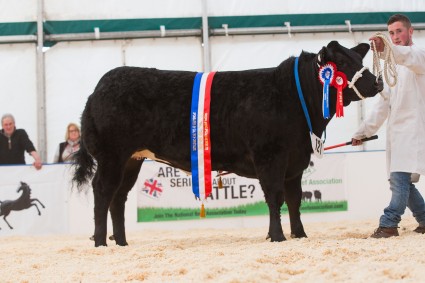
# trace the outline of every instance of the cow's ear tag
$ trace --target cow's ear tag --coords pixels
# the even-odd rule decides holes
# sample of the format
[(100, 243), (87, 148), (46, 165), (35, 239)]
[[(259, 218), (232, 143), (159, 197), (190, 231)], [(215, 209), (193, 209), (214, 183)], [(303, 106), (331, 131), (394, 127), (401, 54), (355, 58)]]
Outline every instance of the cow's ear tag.
[(311, 133), (311, 141), (313, 152), (316, 157), (321, 158), (323, 157), (323, 144), (322, 140), (313, 133)]

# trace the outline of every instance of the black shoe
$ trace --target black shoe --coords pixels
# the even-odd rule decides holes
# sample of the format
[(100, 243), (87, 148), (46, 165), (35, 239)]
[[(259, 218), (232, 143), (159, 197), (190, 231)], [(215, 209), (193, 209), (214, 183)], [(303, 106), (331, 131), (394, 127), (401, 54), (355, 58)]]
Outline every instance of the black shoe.
[(399, 227), (378, 227), (370, 237), (375, 238), (387, 238), (395, 236), (399, 236), (398, 230), (397, 228)]
[(425, 226), (418, 226), (417, 228), (412, 231), (423, 234), (425, 233)]

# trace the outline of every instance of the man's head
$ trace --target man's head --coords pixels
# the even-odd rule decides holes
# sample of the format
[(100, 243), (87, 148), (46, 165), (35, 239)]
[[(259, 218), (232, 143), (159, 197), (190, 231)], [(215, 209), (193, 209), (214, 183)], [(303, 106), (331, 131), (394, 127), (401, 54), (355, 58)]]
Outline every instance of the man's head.
[(396, 45), (407, 46), (411, 46), (413, 43), (412, 39), (413, 29), (410, 22), (409, 18), (401, 14), (395, 14), (389, 18), (387, 23), (388, 29), (392, 42)]
[(11, 136), (15, 130), (15, 120), (12, 114), (4, 114), (1, 119), (2, 127), (6, 136)]

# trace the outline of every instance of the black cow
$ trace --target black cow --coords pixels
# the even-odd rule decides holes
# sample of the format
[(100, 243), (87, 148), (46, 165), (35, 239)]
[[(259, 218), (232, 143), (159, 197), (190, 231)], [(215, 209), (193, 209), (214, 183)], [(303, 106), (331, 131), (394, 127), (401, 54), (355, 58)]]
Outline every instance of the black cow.
[(302, 199), (303, 201), (307, 201), (311, 202), (312, 196), (313, 196), (312, 192), (308, 191), (302, 191)]
[(314, 197), (317, 202), (322, 202), (322, 194), (320, 190), (314, 190)]
[[(81, 121), (82, 131), (81, 148), (76, 157), (76, 171), (73, 179), (80, 189), (93, 176), (95, 230), (94, 234), (95, 246), (106, 245), (107, 215), (109, 208), (113, 224), (113, 234), (117, 245), (127, 245), (124, 220), (125, 204), (129, 190), (133, 187), (145, 157), (160, 161), (189, 172), (191, 168), (190, 149), (191, 95), (196, 72), (170, 71), (133, 67), (119, 67), (108, 72), (102, 77), (86, 104)], [(309, 164), (312, 148), (309, 130), (298, 95), (293, 71), (295, 58), (290, 57), (275, 68), (240, 71), (217, 72), (212, 83), (210, 125), (212, 149), (212, 169), (231, 172), (246, 177), (259, 179), (270, 213), (268, 237), (273, 241), (285, 241), (281, 224), (280, 209), (285, 200), (288, 206), (292, 237), (306, 237), (299, 213), (302, 192), (301, 181), (303, 171)], [(302, 52), (299, 57), (299, 75), (314, 134), (320, 138), (329, 120), (322, 117), (322, 84), (318, 78), (319, 67), (329, 61), (335, 62), (338, 70), (344, 72), (350, 81), (363, 66), (362, 61), (370, 46), (363, 43), (349, 50), (333, 40), (317, 54)], [(372, 97), (382, 90), (382, 82), (366, 69), (354, 85), (364, 97)], [(353, 89), (347, 87), (344, 91), (344, 106), (360, 99)], [(336, 89), (332, 87), (330, 103), (331, 117), (335, 114)]]

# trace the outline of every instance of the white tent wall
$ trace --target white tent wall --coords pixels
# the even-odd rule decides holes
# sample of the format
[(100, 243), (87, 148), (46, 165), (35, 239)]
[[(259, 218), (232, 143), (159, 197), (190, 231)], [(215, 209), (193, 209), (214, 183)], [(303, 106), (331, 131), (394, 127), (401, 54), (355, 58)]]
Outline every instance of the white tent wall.
[(199, 38), (165, 38), (159, 39), (120, 40), (109, 41), (60, 43), (52, 47), (45, 55), (46, 80), (47, 136), (48, 162), (52, 162), (59, 143), (63, 141), (67, 124), (71, 122), (79, 123), (81, 115), (88, 97), (93, 91), (97, 83), (103, 74), (112, 69), (122, 65), (152, 67), (171, 70), (185, 70), (202, 71), (202, 50)]
[[(0, 115), (7, 113), (11, 113), (15, 118), (17, 127), (25, 129), (37, 149), (37, 128), (36, 77), (36, 53), (35, 44), (10, 44), (8, 45), (0, 45), (0, 60), (1, 64), (0, 73), (1, 90), (0, 101)], [(31, 158), (27, 154), (28, 162)]]
[(368, 1), (364, 0), (347, 1), (333, 0), (320, 1), (310, 0), (271, 0), (267, 1), (257, 0), (253, 0), (243, 1), (242, 5), (240, 0), (210, 0), (208, 3), (209, 16), (228, 15), (228, 16), (241, 15), (281, 14), (306, 14), (329, 13), (344, 13), (367, 12), (394, 11), (418, 11), (423, 10), (423, 2), (419, 0), (413, 1), (383, 0)]
[(125, 47), (125, 55), (126, 65), (131, 66), (138, 66), (149, 67), (167, 70), (174, 70), (195, 71), (199, 72), (203, 70), (202, 57), (202, 52), (201, 39), (194, 37), (185, 37), (183, 38), (172, 38), (150, 39), (131, 40)]
[(118, 19), (141, 18), (198, 17), (202, 14), (202, 1), (198, 0), (182, 0), (178, 1), (172, 0), (110, 0), (70, 1), (44, 0), (46, 18), (53, 20), (62, 20), (105, 19)]
[[(110, 69), (123, 65), (154, 67), (161, 69), (203, 71), (203, 51), (201, 37), (176, 37), (168, 38), (66, 42), (57, 43), (45, 53), (45, 79), (47, 154), (46, 162), (51, 162), (57, 146), (63, 140), (66, 126), (69, 122), (78, 122), (87, 98), (102, 75)], [(84, 2), (84, 10), (80, 1), (43, 0), (44, 17), (45, 21), (60, 21), (167, 18), (202, 17), (202, 3), (206, 3), (208, 17), (259, 15), (322, 13), (361, 13), (393, 11), (404, 11), (408, 12), (425, 11), (425, 1), (401, 1), (396, 0), (362, 1), (351, 1), (341, 5), (339, 0), (327, 1), (325, 6), (322, 2), (311, 0), (266, 1), (256, 0), (237, 1), (233, 0), (186, 0), (182, 1), (168, 0), (114, 0), (106, 1), (94, 0)], [(316, 52), (330, 41), (335, 40), (348, 47), (367, 41), (371, 33), (357, 32), (350, 33), (346, 32), (324, 33), (303, 33), (245, 36), (211, 36), (209, 40), (211, 69), (219, 71), (274, 67), (290, 56), (298, 55), (302, 50)], [(0, 46), (0, 56), (4, 66), (11, 66), (1, 70), (4, 95), (0, 97), (0, 113), (11, 112), (16, 116), (18, 126), (26, 129), (37, 148), (37, 126), (36, 44), (8, 44)], [(376, 98), (365, 101), (353, 103), (345, 109), (345, 117), (338, 119), (334, 118), (329, 125), (326, 136), (326, 146), (348, 140), (357, 127), (360, 118), (372, 108)], [(1, 21), (10, 22), (33, 21), (37, 19), (37, 1), (24, 0), (16, 1), (0, 0), (0, 11)], [(385, 141), (385, 126), (379, 132), (380, 140), (368, 143), (364, 148), (346, 147), (340, 150), (346, 151), (366, 149), (384, 149)], [(415, 44), (425, 45), (425, 32), (415, 31)], [(372, 56), (370, 52), (365, 59), (365, 66), (372, 67)]]
[(73, 122), (79, 124), (82, 111), (89, 95), (92, 93), (97, 82), (104, 73), (113, 68), (121, 65), (121, 42), (109, 41), (103, 42), (89, 42), (59, 43), (45, 53), (46, 85), (46, 109), (47, 131), (47, 162), (53, 162), (54, 155), (60, 142), (65, 141), (65, 134), (68, 123)]
[(31, 0), (19, 0), (15, 1), (5, 0), (0, 0), (0, 16), (1, 22), (19, 22), (32, 21), (36, 21), (37, 17), (37, 1)]
[[(45, 12), (46, 18), (51, 20), (108, 19), (149, 18), (182, 17), (198, 17), (202, 15), (202, 0), (154, 0), (112, 0), (70, 1), (44, 0)], [(344, 1), (343, 3), (339, 0), (329, 0), (324, 2), (312, 0), (269, 0), (265, 2), (261, 0), (207, 0), (208, 16), (264, 15), (274, 14), (345, 13), (368, 12), (395, 11), (424, 11), (424, 3), (420, 0), (403, 1), (395, 0), (380, 0), (370, 1), (366, 0)], [(14, 1), (1, 0), (0, 2), (16, 2)], [(13, 4), (6, 3), (8, 6)], [(23, 2), (32, 2), (28, 0)]]

